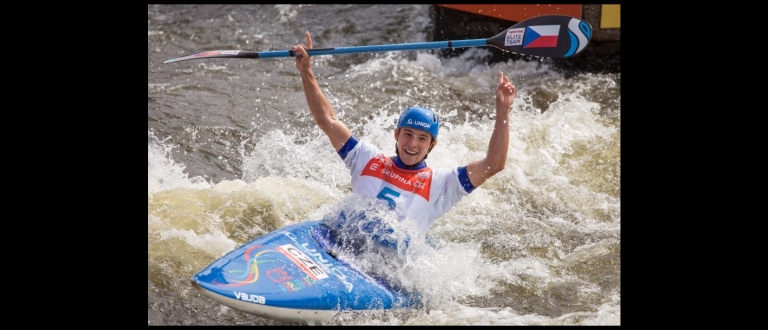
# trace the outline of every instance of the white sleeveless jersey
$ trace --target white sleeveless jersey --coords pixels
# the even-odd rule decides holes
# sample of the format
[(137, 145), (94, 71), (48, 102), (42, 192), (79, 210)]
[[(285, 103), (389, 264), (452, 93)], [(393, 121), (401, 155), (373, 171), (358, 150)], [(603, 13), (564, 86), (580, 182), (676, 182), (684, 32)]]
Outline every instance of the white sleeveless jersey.
[[(386, 156), (376, 147), (361, 140), (359, 141), (353, 136), (339, 152), (346, 166), (350, 170), (353, 193), (376, 198), (383, 203), (395, 208), (399, 220), (411, 219), (416, 221), (420, 236), (424, 237), (427, 231), (438, 218), (449, 210), (462, 198), (470, 193), (474, 188), (469, 182), (465, 167), (459, 167), (451, 169), (432, 169), (426, 166), (418, 170), (408, 170), (397, 167), (391, 158)], [(460, 177), (460, 171), (462, 175), (464, 185)]]

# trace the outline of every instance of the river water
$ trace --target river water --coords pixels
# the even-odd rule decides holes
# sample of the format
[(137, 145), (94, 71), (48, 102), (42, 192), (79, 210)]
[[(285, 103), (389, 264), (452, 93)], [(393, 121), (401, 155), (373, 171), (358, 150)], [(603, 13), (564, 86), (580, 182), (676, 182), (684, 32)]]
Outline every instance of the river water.
[[(327, 324), (360, 325), (620, 325), (621, 315), (621, 119), (620, 73), (565, 72), (544, 61), (482, 62), (486, 49), (477, 46), (454, 58), (442, 58), (433, 50), (314, 56), (317, 79), (340, 117), (354, 133), (394, 155), (393, 125), (400, 111), (411, 104), (436, 109), (442, 120), (439, 143), (427, 160), (433, 168), (461, 166), (484, 156), (493, 126), (495, 75), (502, 70), (517, 87), (518, 95), (512, 108), (510, 146), (506, 168), (465, 198), (435, 223), (427, 236), (439, 247), (425, 259), (414, 259), (398, 279), (420, 288), (425, 304), (421, 309), (341, 316)], [(282, 226), (320, 217), (351, 191), (348, 171), (310, 115), (293, 58), (255, 59), (205, 59), (163, 64), (168, 59), (207, 50), (234, 49), (257, 51), (286, 50), (304, 40), (303, 31), (312, 32), (315, 48), (393, 44), (430, 41), (429, 5), (148, 5), (148, 325), (278, 325), (283, 323), (234, 310), (201, 296), (189, 283), (192, 275), (235, 247)]]

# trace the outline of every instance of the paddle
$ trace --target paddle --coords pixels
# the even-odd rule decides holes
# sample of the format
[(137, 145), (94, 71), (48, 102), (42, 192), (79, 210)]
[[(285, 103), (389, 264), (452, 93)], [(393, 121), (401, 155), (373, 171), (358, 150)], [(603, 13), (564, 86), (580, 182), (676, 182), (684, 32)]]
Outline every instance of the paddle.
[[(502, 50), (523, 55), (554, 58), (565, 58), (573, 56), (585, 50), (591, 38), (592, 32), (591, 24), (579, 19), (562, 15), (545, 15), (531, 18), (518, 23), (489, 39), (474, 39), (454, 41), (441, 41), (383, 45), (307, 49), (309, 56), (324, 55), (429, 49), (474, 47), (493, 46)], [(291, 51), (269, 51), (259, 52), (239, 50), (212, 50), (166, 60), (164, 64), (194, 59), (211, 58), (262, 58), (295, 57), (295, 53)]]

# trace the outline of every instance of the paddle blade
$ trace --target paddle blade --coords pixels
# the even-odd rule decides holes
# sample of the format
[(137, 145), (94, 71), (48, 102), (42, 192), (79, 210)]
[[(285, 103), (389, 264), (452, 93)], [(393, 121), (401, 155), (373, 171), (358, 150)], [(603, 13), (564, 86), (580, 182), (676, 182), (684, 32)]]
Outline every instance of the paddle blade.
[[(211, 51), (206, 51), (171, 59), (164, 61), (164, 63), (170, 63), (195, 59), (210, 58), (258, 58), (260, 57), (258, 52), (247, 51), (237, 50), (213, 50)], [(286, 50), (286, 57), (288, 53)]]
[(580, 19), (562, 15), (545, 15), (531, 18), (518, 23), (499, 34), (486, 40), (487, 44), (511, 52), (526, 55), (553, 58), (567, 58), (578, 54), (585, 50), (592, 36), (592, 28), (590, 24)]

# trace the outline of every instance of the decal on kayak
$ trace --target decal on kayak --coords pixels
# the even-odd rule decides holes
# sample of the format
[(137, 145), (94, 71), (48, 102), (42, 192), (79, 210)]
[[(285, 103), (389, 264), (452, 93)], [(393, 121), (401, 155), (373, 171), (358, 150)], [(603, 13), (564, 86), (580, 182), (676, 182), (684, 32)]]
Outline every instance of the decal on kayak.
[(281, 252), (290, 259), (315, 281), (322, 279), (328, 278), (327, 272), (311, 258), (292, 244), (287, 244), (277, 247), (276, 249)]
[(244, 256), (246, 263), (246, 269), (242, 270), (230, 270), (226, 273), (226, 277), (229, 283), (211, 282), (214, 284), (224, 286), (240, 286), (256, 282), (259, 278), (259, 263), (274, 262), (277, 260), (273, 259), (259, 260), (259, 257), (270, 252), (279, 252), (275, 250), (264, 250), (257, 253), (251, 257), (252, 252), (262, 247), (262, 245), (258, 245), (250, 248), (244, 252)]

